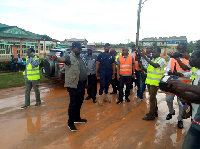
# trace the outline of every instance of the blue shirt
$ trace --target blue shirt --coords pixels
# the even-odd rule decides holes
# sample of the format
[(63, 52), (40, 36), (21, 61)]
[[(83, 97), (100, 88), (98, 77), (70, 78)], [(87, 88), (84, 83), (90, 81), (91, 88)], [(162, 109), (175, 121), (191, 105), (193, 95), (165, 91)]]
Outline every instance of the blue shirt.
[(106, 55), (105, 52), (101, 53), (100, 53), (97, 58), (97, 61), (101, 63), (100, 64), (99, 68), (98, 73), (106, 75), (112, 75), (113, 73), (113, 71), (112, 64), (115, 63), (115, 56), (114, 58), (113, 54), (109, 53), (110, 54)]

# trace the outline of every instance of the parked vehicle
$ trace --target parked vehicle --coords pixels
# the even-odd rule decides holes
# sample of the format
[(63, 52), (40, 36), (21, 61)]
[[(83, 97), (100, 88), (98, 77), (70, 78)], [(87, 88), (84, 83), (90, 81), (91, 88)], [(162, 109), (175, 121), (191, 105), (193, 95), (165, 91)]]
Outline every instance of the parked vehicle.
[[(56, 61), (51, 61), (48, 56), (44, 59), (43, 63), (42, 72), (42, 73), (45, 77), (53, 79), (62, 80), (64, 80), (65, 76), (65, 70), (64, 63), (59, 63)], [(58, 57), (63, 57), (68, 54), (70, 53), (70, 48), (66, 48), (62, 49), (51, 49), (49, 54), (53, 54), (57, 56)], [(83, 48), (82, 51), (81, 55), (84, 56), (87, 52), (87, 48)], [(101, 52), (101, 51), (96, 50), (92, 50), (94, 51), (92, 52), (98, 56)]]

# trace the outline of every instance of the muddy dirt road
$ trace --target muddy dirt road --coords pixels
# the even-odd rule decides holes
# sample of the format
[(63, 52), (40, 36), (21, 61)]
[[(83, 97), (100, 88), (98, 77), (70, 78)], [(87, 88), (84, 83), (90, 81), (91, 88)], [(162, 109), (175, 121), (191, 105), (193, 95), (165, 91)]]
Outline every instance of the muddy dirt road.
[(22, 87), (0, 90), (0, 145), (2, 149), (64, 149), (143, 149), (180, 149), (182, 145), (184, 137), (190, 125), (190, 119), (184, 120), (184, 129), (177, 129), (177, 120), (178, 108), (176, 100), (174, 102), (176, 109), (176, 114), (169, 122), (165, 118), (168, 113), (167, 105), (164, 98), (166, 94), (160, 93), (157, 96), (158, 100), (159, 116), (153, 121), (143, 121), (142, 119), (148, 111), (149, 107), (148, 93), (146, 93), (146, 99), (140, 103), (136, 103), (135, 89), (131, 90), (130, 103), (123, 103), (119, 105), (116, 105), (117, 95), (108, 95), (112, 99), (112, 103), (106, 103), (102, 106), (93, 103), (92, 100), (84, 101), (81, 111), (81, 117), (89, 121), (85, 124), (75, 124), (78, 130), (77, 132), (71, 132), (67, 126), (68, 115), (67, 113), (69, 101), (69, 96), (67, 91), (62, 85), (54, 84), (42, 84), (40, 88), (42, 103), (40, 107), (34, 107), (35, 101), (34, 92), (31, 92), (31, 107), (24, 110), (19, 109), (24, 103), (24, 87)]

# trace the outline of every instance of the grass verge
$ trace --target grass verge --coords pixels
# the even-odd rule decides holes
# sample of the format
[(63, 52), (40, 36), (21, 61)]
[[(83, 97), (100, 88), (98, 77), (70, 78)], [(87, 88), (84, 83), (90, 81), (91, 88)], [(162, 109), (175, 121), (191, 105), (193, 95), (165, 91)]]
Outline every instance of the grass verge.
[[(25, 80), (23, 74), (23, 72), (13, 72), (15, 73), (11, 73), (1, 74), (0, 77), (0, 89), (4, 89), (12, 87), (17, 87), (25, 85)], [(40, 77), (40, 83), (48, 81), (48, 78), (45, 78), (42, 74), (41, 72)]]

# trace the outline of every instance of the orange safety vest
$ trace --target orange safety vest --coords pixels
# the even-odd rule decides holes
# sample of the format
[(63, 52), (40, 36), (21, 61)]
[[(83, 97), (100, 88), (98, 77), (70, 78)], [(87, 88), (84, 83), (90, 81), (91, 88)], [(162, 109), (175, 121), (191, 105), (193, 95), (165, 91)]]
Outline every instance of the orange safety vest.
[(136, 59), (136, 54), (134, 52), (133, 56), (135, 63), (135, 70), (140, 71), (141, 69), (139, 66), (138, 60), (137, 62)]
[[(176, 68), (177, 72), (184, 73), (184, 72), (188, 72), (191, 70), (188, 70), (186, 71), (181, 68), (176, 59), (172, 58), (171, 61), (171, 71), (174, 71), (174, 67), (176, 62)], [(179, 77), (179, 79), (177, 79), (185, 83), (190, 83), (190, 77)], [(188, 60), (184, 58), (182, 58), (182, 64), (183, 62), (186, 66), (187, 64), (188, 62), (189, 64), (189, 60)]]
[(132, 75), (132, 57), (130, 54), (126, 59), (125, 61), (125, 58), (121, 55), (119, 56), (120, 68), (120, 72), (119, 70), (120, 75)]

